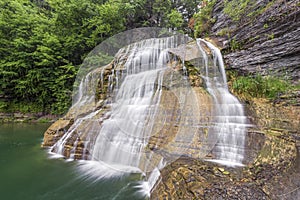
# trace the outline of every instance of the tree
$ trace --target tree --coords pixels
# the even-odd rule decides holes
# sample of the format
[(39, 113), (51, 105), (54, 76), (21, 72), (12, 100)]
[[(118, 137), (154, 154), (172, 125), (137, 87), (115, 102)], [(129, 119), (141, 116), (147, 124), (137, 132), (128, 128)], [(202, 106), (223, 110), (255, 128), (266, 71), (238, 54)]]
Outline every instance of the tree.
[(152, 17), (154, 21), (155, 19), (156, 24), (160, 27), (164, 27), (167, 23), (167, 14), (170, 12), (171, 8), (171, 1), (169, 0), (155, 0), (153, 4), (153, 15)]
[(55, 113), (63, 114), (69, 106), (71, 102), (72, 87), (78, 69), (86, 55), (96, 46), (106, 39), (124, 30), (145, 26), (164, 27), (186, 30), (186, 17), (191, 15), (185, 12), (194, 12), (192, 7), (196, 1), (151, 0), (36, 0), (1, 0), (0, 5), (0, 110), (4, 108), (13, 112), (17, 111)]
[(176, 30), (181, 30), (182, 27), (184, 22), (182, 14), (180, 13), (175, 9), (174, 9), (167, 15), (168, 21), (167, 27), (174, 28)]
[(40, 112), (63, 113), (70, 106), (72, 89), (73, 83), (76, 76), (76, 72), (83, 60), (85, 55), (91, 51), (95, 46), (105, 39), (119, 32), (125, 30), (125, 15), (128, 11), (122, 6), (121, 1), (113, 0), (108, 1), (84, 0), (70, 0), (66, 1), (60, 0), (4, 0), (0, 2), (1, 9), (0, 12), (0, 54), (1, 58), (0, 63), (0, 96), (10, 100), (5, 107), (13, 111)]

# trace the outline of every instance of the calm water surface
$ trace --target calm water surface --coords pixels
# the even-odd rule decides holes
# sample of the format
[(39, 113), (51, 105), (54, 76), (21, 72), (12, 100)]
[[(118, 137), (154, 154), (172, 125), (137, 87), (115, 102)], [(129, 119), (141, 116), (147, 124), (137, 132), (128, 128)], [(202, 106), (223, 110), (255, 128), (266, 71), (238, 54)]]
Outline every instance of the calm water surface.
[(7, 200), (85, 200), (93, 200), (99, 199), (107, 200), (111, 199), (120, 200), (125, 200), (146, 199), (140, 195), (137, 188), (136, 175), (101, 180), (88, 178), (79, 172), (78, 167), (78, 161), (74, 161), (68, 162), (63, 159), (50, 159), (47, 150), (40, 148), (44, 132), (50, 124), (0, 124), (0, 199)]

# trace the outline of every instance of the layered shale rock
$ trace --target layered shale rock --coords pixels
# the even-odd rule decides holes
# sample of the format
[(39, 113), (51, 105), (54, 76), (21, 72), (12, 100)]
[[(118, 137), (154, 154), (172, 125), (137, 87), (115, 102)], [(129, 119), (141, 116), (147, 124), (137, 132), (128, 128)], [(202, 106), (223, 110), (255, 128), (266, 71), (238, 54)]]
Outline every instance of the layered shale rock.
[[(232, 9), (228, 11), (228, 1), (218, 0), (213, 10), (212, 17), (215, 21), (210, 31), (210, 36), (215, 37), (219, 44), (223, 48), (224, 58), (229, 68), (237, 69), (243, 73), (255, 73), (267, 75), (275, 75), (283, 77), (286, 76), (298, 83), (300, 76), (300, 13), (299, 0), (289, 1), (280, 0), (270, 1), (264, 1), (260, 0), (254, 1), (248, 1), (247, 5), (244, 9), (232, 7)], [(245, 5), (246, 0), (243, 4)]]

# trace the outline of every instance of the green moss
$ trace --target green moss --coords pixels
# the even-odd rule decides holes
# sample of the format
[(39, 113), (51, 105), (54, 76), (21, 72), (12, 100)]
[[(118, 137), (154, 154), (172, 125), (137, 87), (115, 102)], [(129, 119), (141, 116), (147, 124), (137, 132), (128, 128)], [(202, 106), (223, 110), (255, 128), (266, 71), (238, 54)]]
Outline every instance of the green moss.
[(274, 33), (270, 33), (272, 34), (267, 34), (268, 41), (269, 40), (273, 40), (275, 37)]
[(36, 122), (41, 123), (50, 123), (51, 121), (51, 119), (43, 118), (41, 119), (40, 119)]
[(256, 35), (255, 37), (251, 37), (248, 41), (248, 42), (252, 42), (260, 38), (260, 35)]

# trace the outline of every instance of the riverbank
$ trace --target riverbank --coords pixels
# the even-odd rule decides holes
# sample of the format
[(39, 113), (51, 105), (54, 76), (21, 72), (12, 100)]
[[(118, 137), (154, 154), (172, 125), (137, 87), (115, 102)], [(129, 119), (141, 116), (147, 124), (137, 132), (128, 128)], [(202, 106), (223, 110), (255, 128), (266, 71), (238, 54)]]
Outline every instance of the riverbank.
[(56, 121), (60, 116), (58, 115), (47, 114), (37, 113), (23, 113), (19, 112), (13, 113), (6, 113), (0, 112), (0, 123), (27, 123), (31, 122), (36, 123), (52, 123)]

